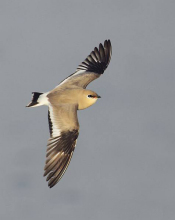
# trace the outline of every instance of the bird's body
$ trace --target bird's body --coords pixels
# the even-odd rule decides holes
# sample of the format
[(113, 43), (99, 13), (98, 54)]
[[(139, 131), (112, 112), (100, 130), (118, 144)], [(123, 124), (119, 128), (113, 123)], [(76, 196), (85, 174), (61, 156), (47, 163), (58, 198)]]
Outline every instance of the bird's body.
[(45, 171), (44, 176), (47, 175), (47, 179), (49, 187), (53, 187), (61, 178), (65, 172), (69, 164), (73, 154), (78, 136), (79, 132), (79, 125), (77, 115), (77, 110), (81, 110), (87, 108), (95, 103), (100, 96), (96, 93), (90, 90), (86, 90), (86, 86), (92, 81), (100, 76), (104, 71), (107, 67), (109, 63), (111, 58), (112, 50), (110, 40), (106, 40), (103, 47), (101, 43), (99, 46), (99, 51), (96, 47), (91, 53), (78, 67), (75, 73), (71, 75), (63, 81), (55, 88), (49, 92), (45, 93), (40, 93), (34, 92), (33, 94), (32, 101), (26, 107), (35, 107), (43, 105), (47, 105), (49, 108), (48, 113), (48, 117), (50, 134), (50, 138), (47, 145), (46, 164), (44, 169)]
[[(84, 109), (90, 106), (96, 102), (98, 97), (99, 97), (96, 93), (92, 92), (92, 91), (79, 88), (74, 88), (76, 89), (67, 89), (59, 91), (55, 91), (48, 94), (48, 96), (49, 102), (53, 103), (57, 103), (59, 106), (60, 102), (61, 104), (65, 104), (70, 103), (68, 104), (73, 104), (77, 105), (79, 111), (80, 110)], [(91, 99), (87, 96), (92, 93), (96, 98)]]

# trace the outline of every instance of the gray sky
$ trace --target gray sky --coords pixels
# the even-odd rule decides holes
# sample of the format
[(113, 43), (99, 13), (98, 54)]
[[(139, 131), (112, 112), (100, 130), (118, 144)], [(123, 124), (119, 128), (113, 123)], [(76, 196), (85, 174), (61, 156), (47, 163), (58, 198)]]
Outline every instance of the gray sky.
[[(1, 141), (0, 167), (1, 171), (0, 219), (28, 220), (35, 219), (60, 219), (65, 220), (90, 219), (101, 220), (106, 219), (129, 220), (175, 220), (175, 214), (175, 122), (175, 105), (174, 101), (175, 89), (175, 18), (174, 14), (175, 2), (171, 0), (152, 0), (82, 1), (78, 0), (72, 1), (18, 0), (14, 1), (0, 0), (0, 34), (1, 112), (0, 117)], [(96, 46), (106, 39), (111, 39), (113, 50), (112, 60), (104, 75), (99, 79), (90, 84), (88, 88), (97, 92), (102, 98), (93, 106), (86, 110), (78, 112), (80, 127), (80, 133), (76, 149), (69, 167), (61, 181), (54, 188), (49, 189), (45, 180), (42, 176), (45, 159), (46, 146), (49, 133), (47, 118), (47, 107), (41, 107), (28, 109), (24, 106), (31, 100), (31, 91), (45, 92), (50, 90), (70, 74), (74, 72), (76, 68), (91, 51)]]

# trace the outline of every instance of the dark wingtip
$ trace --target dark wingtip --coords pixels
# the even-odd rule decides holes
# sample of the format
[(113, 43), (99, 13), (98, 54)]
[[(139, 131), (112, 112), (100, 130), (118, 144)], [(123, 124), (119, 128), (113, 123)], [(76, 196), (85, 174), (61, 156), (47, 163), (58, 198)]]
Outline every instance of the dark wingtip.
[(103, 74), (103, 73), (106, 69), (108, 66), (111, 59), (112, 51), (111, 41), (109, 40), (105, 40), (104, 42), (104, 46), (101, 42), (99, 45), (99, 48), (95, 47), (94, 49), (86, 59), (78, 66), (77, 70), (84, 70), (89, 72), (93, 72), (99, 74)]
[[(79, 134), (77, 129), (70, 131), (62, 132), (60, 136), (50, 138), (47, 146), (48, 146), (46, 154), (46, 161), (44, 169), (44, 175), (42, 176), (47, 176), (46, 181), (50, 181), (48, 183), (48, 187), (52, 188), (53, 187), (58, 183), (64, 174), (68, 167), (72, 157), (75, 148), (77, 137), (78, 139), (78, 134)], [(59, 152), (65, 153), (61, 159), (59, 154)], [(54, 155), (58, 155), (58, 157), (54, 157)]]

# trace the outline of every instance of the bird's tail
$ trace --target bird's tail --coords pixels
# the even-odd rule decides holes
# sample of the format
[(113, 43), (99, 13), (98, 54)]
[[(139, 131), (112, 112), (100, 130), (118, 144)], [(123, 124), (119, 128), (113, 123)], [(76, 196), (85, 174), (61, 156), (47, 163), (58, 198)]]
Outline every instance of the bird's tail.
[(33, 96), (32, 94), (32, 98), (31, 102), (25, 107), (35, 107), (43, 105), (47, 105), (48, 101), (47, 97), (47, 93), (32, 92)]

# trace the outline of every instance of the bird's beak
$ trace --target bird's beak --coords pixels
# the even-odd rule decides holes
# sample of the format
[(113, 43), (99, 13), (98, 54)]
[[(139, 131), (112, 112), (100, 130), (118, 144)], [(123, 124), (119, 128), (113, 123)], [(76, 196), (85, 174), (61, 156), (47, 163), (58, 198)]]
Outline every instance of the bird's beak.
[(101, 98), (102, 97), (98, 95), (97, 98)]

